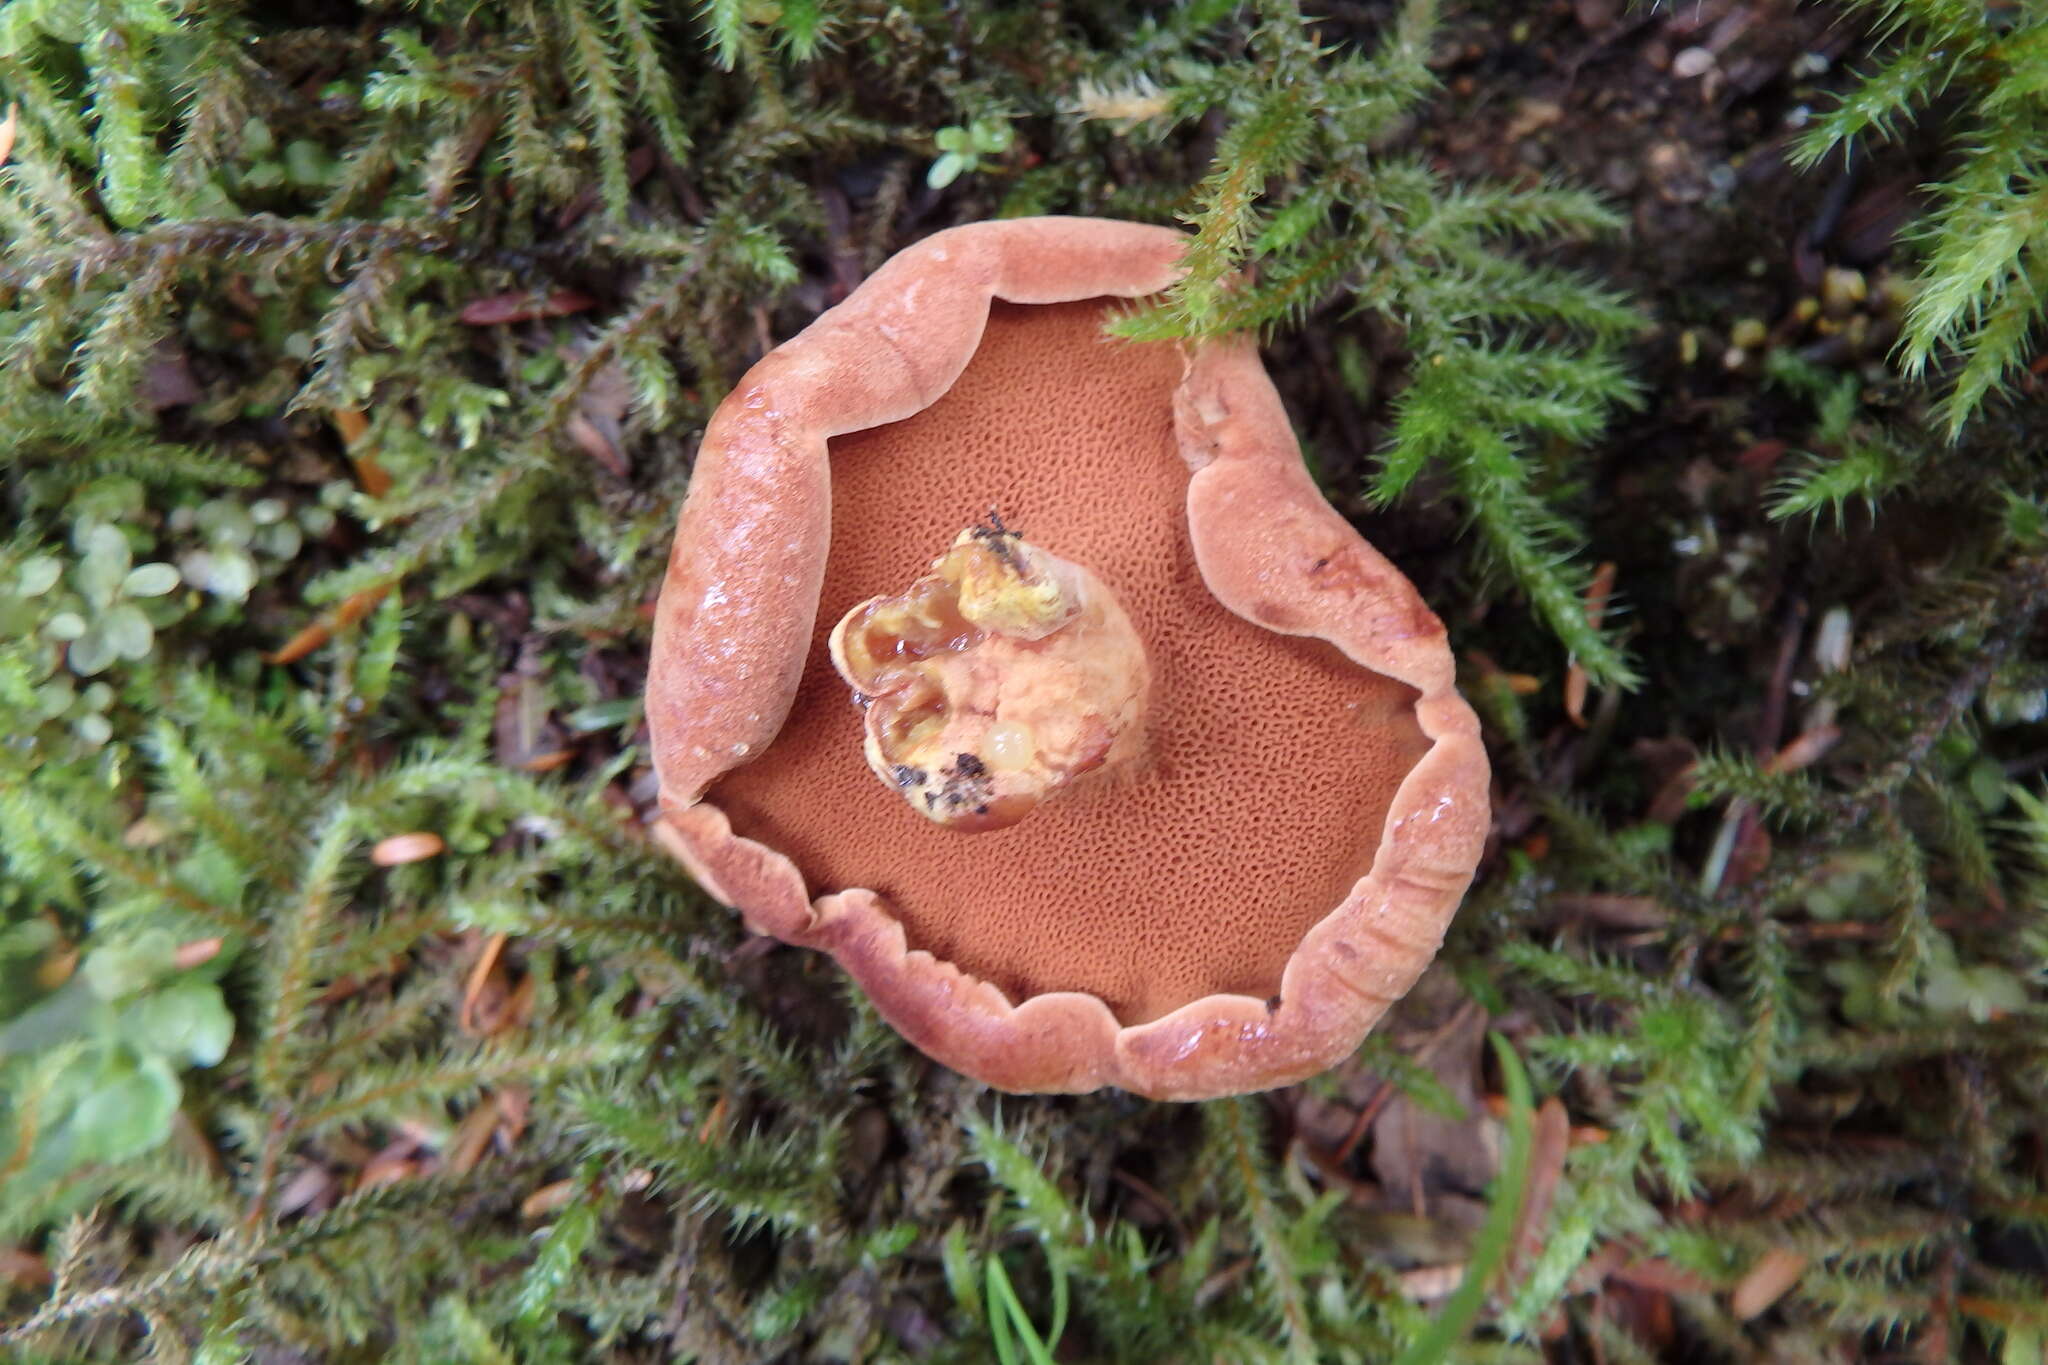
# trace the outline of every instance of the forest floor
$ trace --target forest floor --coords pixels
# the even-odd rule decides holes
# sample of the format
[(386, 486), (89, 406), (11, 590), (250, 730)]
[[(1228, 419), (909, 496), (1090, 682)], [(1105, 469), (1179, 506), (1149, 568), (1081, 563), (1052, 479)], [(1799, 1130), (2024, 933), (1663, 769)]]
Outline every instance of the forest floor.
[[(712, 62), (693, 18), (663, 32), (694, 84), (653, 98), (629, 3), (535, 8), (293, 6), (263, 33), (104, 31), (152, 61), (167, 185), (186, 139), (215, 138), (207, 212), (128, 220), (78, 148), (57, 116), (30, 118), (9, 170), (8, 345), (27, 355), (19, 434), (0, 454), (0, 716), (16, 742), (0, 759), (0, 1347), (25, 1360), (1386, 1361), (1455, 1317), (1459, 1340), (1426, 1359), (1576, 1362), (2048, 1360), (2048, 990), (2043, 987), (2048, 562), (2032, 524), (2044, 406), (2030, 371), (1958, 447), (1928, 432), (1929, 392), (1890, 363), (1914, 268), (1905, 241), (1944, 162), (1931, 136), (1798, 170), (1790, 144), (1874, 44), (1836, 9), (1771, 0), (1452, 6), (1429, 46), (1438, 91), (1379, 139), (1457, 182), (1593, 189), (1624, 226), (1554, 254), (1640, 311), (1622, 354), (1637, 396), (1595, 441), (1529, 443), (1542, 497), (1583, 526), (1588, 605), (1642, 675), (1632, 690), (1589, 680), (1502, 570), (1471, 551), (1472, 510), (1433, 466), (1391, 507), (1369, 496), (1407, 385), (1408, 333), (1346, 289), (1266, 334), (1264, 353), (1322, 488), (1442, 615), (1496, 764), (1494, 834), (1440, 962), (1354, 1058), (1308, 1085), (1196, 1107), (1098, 1095), (1002, 1098), (917, 1056), (822, 956), (748, 936), (646, 840), (657, 794), (639, 702), (660, 565), (704, 418), (736, 377), (902, 245), (1014, 203), (1173, 220), (1229, 125), (1220, 111), (1140, 152), (1045, 113), (948, 188), (925, 185), (935, 128), (1007, 81), (1064, 80), (1159, 16), (852, 5), (831, 45), (794, 60), (803, 5), (705, 7), (739, 57)], [(1785, 512), (1788, 479), (1874, 450), (1911, 471), (1884, 500)], [(10, 99), (76, 100), (107, 53), (56, 20), (31, 19), (55, 85), (0, 65)], [(1321, 6), (1313, 33), (1334, 52), (1380, 42), (1393, 6)], [(606, 50), (617, 119), (582, 113), (591, 80), (546, 81)], [(1041, 190), (1038, 151), (1088, 136), (1102, 159)], [(196, 50), (242, 82), (208, 124)], [(1163, 72), (1210, 40), (1143, 30)]]

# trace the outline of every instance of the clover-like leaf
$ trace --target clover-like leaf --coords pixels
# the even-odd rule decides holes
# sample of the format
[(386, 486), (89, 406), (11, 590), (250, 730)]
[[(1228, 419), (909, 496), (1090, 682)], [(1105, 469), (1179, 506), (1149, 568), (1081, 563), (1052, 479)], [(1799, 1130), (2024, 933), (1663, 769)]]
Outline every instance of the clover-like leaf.
[(991, 154), (1007, 151), (1014, 143), (1014, 131), (1009, 124), (986, 120), (975, 120), (968, 130), (968, 136), (973, 150)]
[(84, 537), (84, 553), (74, 572), (74, 580), (80, 592), (97, 605), (103, 605), (112, 601), (131, 568), (132, 552), (125, 537), (115, 528), (101, 523), (89, 528)]
[(91, 947), (78, 971), (78, 978), (98, 999), (110, 1001), (141, 991), (169, 973), (177, 944), (175, 936), (162, 929), (150, 929), (130, 937), (121, 937)]
[(139, 1054), (125, 1048), (114, 1050), (90, 1081), (87, 1093), (78, 1101), (69, 1125), (73, 1132), (71, 1158), (75, 1161), (113, 1161), (140, 1154), (160, 1144), (166, 1137), (183, 1092), (170, 1064), (160, 1056)]
[(1930, 1011), (1946, 1015), (1966, 1015), (1980, 1024), (2000, 1015), (2025, 1008), (2030, 999), (2022, 981), (2012, 973), (1995, 965), (1983, 964), (1968, 968), (1945, 963), (1932, 969), (1921, 992), (1921, 1000)]
[(123, 1032), (132, 1045), (181, 1063), (203, 1067), (213, 1066), (223, 1058), (233, 1035), (234, 1022), (217, 985), (207, 980), (189, 979), (141, 997), (126, 1011), (122, 1023)]

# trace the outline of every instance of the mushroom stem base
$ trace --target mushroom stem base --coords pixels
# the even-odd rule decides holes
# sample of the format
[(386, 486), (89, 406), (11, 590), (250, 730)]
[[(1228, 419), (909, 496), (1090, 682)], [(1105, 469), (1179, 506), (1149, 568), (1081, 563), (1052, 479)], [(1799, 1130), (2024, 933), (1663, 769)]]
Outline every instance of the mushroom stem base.
[(899, 595), (871, 598), (847, 612), (829, 638), (832, 661), (865, 710), (864, 753), (871, 771), (925, 818), (966, 833), (1013, 826), (1068, 783), (1137, 753), (1151, 677), (1144, 644), (1113, 592), (1090, 571), (1027, 542), (998, 525), (965, 529), (924, 575)]

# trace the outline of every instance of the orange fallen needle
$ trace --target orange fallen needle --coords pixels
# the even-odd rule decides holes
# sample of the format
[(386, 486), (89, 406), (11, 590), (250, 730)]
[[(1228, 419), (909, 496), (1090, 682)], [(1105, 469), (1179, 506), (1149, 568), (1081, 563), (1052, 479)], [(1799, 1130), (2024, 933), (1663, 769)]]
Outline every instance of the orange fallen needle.
[(363, 491), (373, 498), (382, 498), (394, 487), (394, 479), (369, 450), (357, 452), (354, 448), (369, 429), (369, 420), (360, 410), (344, 408), (333, 411), (331, 419), (343, 440)]
[(350, 595), (293, 636), (277, 650), (264, 656), (266, 663), (289, 664), (303, 658), (331, 640), (336, 634), (357, 624), (389, 594), (395, 583), (385, 583)]
[[(300, 631), (274, 652), (263, 657), (268, 664), (287, 664), (298, 661), (331, 640), (339, 632), (355, 625), (387, 596), (396, 580), (354, 593)], [(382, 497), (390, 491), (395, 481), (367, 449), (357, 453), (354, 449), (368, 430), (369, 421), (360, 410), (346, 408), (334, 410), (331, 419), (344, 442), (361, 488), (372, 497)]]

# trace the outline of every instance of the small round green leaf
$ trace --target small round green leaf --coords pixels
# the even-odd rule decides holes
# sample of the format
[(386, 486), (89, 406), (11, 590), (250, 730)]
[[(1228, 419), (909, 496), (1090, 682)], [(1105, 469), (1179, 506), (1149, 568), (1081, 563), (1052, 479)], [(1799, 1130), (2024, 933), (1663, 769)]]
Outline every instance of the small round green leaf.
[(154, 644), (154, 628), (139, 607), (131, 603), (121, 603), (110, 609), (98, 623), (98, 629), (115, 655), (130, 660), (141, 660), (148, 656)]
[(174, 565), (163, 562), (153, 562), (137, 566), (127, 576), (122, 585), (122, 594), (132, 597), (155, 597), (171, 592), (180, 582), (179, 571)]
[(241, 152), (245, 157), (258, 158), (270, 153), (276, 145), (272, 133), (264, 122), (258, 118), (252, 117), (246, 121), (242, 130)]
[(85, 538), (85, 553), (74, 572), (74, 578), (79, 590), (97, 604), (111, 601), (132, 566), (132, 554), (125, 538), (115, 528), (102, 524), (91, 527)]
[(92, 676), (104, 670), (116, 658), (116, 653), (105, 632), (95, 625), (72, 642), (66, 657), (72, 671), (80, 676)]
[(209, 501), (200, 507), (196, 519), (199, 528), (214, 545), (246, 546), (254, 534), (255, 523), (249, 511), (232, 499), (222, 498)]
[(243, 550), (222, 545), (213, 552), (206, 588), (218, 596), (236, 601), (244, 600), (255, 585), (258, 575), (254, 560)]
[(36, 556), (23, 562), (18, 571), (17, 592), (24, 597), (37, 597), (46, 592), (57, 583), (62, 571), (62, 562), (51, 556)]
[(263, 553), (283, 561), (295, 558), (303, 547), (303, 539), (299, 528), (294, 522), (287, 521), (264, 526), (257, 534), (254, 546)]
[(39, 719), (47, 720), (63, 714), (71, 707), (77, 696), (68, 678), (59, 675), (37, 687), (34, 693), (36, 713)]

